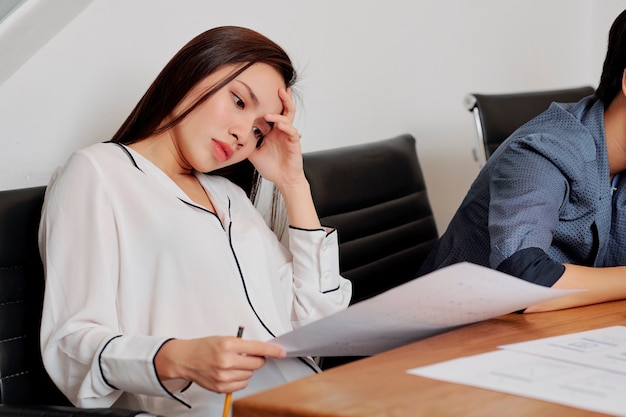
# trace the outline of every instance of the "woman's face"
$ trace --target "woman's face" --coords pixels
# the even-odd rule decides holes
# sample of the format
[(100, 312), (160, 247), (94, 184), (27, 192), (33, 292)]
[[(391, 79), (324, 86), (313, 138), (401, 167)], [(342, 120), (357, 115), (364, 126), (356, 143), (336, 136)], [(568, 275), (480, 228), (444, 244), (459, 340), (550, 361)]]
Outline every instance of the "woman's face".
[[(286, 85), (279, 73), (269, 65), (262, 63), (255, 63), (197, 107), (181, 122), (171, 129), (171, 137), (181, 165), (185, 168), (191, 168), (199, 172), (207, 172), (239, 162), (247, 158), (256, 148), (257, 143), (272, 129), (272, 125), (265, 121), (264, 116), (268, 114), (280, 114), (284, 108), (277, 92)], [(193, 88), (175, 109), (174, 114), (180, 114), (214, 86), (238, 68), (228, 65), (218, 70), (206, 78)]]

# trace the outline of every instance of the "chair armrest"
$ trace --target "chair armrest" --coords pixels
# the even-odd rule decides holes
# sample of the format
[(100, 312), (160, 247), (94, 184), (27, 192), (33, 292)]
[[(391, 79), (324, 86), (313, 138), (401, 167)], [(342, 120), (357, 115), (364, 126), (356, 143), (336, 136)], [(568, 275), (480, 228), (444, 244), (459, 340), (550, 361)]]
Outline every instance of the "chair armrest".
[(136, 417), (148, 417), (153, 415), (142, 411), (117, 408), (80, 408), (68, 406), (33, 406), (29, 405), (25, 406), (7, 405), (0, 404), (0, 417)]

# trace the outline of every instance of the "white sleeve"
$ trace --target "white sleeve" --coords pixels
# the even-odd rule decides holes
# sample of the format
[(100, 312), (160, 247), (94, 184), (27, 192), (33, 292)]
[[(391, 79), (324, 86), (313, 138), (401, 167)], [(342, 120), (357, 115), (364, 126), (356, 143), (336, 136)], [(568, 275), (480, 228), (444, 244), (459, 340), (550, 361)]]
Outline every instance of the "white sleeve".
[(44, 364), (52, 379), (64, 394), (77, 406), (90, 407), (110, 407), (124, 390), (162, 396), (170, 395), (159, 382), (153, 365), (153, 357), (166, 339), (162, 337), (134, 336), (121, 335), (116, 309), (119, 251), (114, 211), (107, 190), (106, 179), (89, 155), (81, 152), (74, 154), (63, 169), (55, 173), (48, 187), (39, 232), (39, 244), (46, 275), (46, 282), (41, 330), (41, 347)]
[(337, 231), (333, 229), (323, 230), (305, 230), (289, 227), (289, 248), (293, 257), (291, 265), (292, 282), (294, 297), (292, 304), (292, 326), (296, 328), (347, 308), (352, 294), (352, 283), (339, 274), (339, 255)]

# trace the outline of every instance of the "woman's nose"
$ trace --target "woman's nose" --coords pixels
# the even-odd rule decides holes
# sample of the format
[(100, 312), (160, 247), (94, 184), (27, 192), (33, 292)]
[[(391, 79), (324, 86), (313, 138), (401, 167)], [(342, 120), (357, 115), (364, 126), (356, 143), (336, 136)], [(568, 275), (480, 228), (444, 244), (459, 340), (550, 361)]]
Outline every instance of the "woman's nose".
[(228, 129), (228, 134), (234, 138), (235, 140), (235, 145), (236, 147), (240, 147), (244, 146), (245, 142), (242, 142), (243, 137), (239, 129), (235, 127), (232, 127)]
[(245, 145), (249, 140), (251, 136), (252, 132), (252, 123), (245, 122), (241, 122), (233, 125), (228, 132), (232, 137), (234, 137), (238, 145), (241, 146)]

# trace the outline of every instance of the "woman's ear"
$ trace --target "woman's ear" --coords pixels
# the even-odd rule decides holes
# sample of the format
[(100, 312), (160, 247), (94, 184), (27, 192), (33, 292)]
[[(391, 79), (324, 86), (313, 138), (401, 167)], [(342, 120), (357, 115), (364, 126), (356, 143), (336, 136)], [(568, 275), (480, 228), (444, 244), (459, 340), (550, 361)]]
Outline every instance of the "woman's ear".
[(623, 71), (622, 80), (622, 95), (623, 93), (626, 97), (626, 67)]

